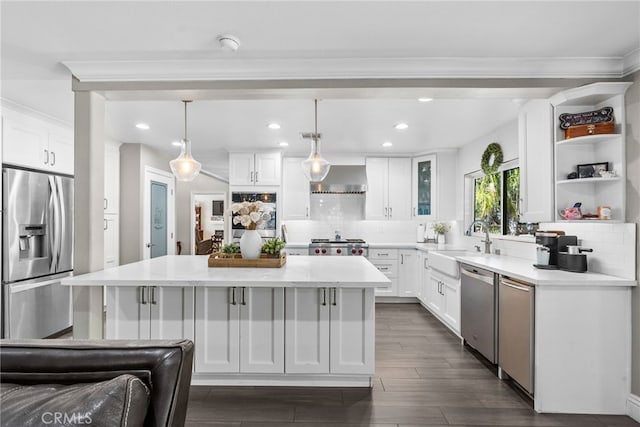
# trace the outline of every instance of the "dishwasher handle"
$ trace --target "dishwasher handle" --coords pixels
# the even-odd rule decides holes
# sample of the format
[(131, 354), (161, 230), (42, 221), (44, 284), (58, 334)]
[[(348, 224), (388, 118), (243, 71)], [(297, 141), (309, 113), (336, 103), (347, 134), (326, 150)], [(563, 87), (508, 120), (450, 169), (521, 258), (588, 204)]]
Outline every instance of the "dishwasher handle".
[(533, 286), (519, 282), (508, 279), (504, 277), (500, 279), (500, 283), (505, 286), (515, 289), (527, 292), (529, 292), (533, 290)]
[(462, 264), (460, 266), (460, 270), (462, 274), (470, 277), (484, 282), (493, 285), (494, 283), (495, 273), (484, 270), (478, 269)]

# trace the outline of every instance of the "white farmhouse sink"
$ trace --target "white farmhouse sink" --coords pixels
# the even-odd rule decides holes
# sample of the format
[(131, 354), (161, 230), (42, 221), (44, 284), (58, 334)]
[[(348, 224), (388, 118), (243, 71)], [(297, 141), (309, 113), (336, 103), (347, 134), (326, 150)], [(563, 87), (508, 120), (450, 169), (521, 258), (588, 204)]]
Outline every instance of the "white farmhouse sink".
[(457, 256), (472, 255), (476, 256), (479, 253), (463, 250), (439, 250), (435, 251), (430, 251), (428, 255), (429, 264), (432, 269), (440, 272), (454, 278), (459, 278), (460, 274), (458, 262), (456, 258)]

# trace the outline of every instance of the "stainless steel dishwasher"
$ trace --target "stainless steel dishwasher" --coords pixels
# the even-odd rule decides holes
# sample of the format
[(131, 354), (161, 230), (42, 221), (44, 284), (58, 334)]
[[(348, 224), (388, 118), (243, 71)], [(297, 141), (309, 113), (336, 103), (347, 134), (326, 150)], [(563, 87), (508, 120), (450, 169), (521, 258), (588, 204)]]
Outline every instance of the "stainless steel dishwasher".
[(529, 393), (533, 395), (534, 391), (534, 317), (535, 289), (533, 285), (506, 277), (501, 277), (499, 288), (499, 334), (500, 340), (498, 361), (500, 370), (505, 372), (523, 388)]
[(478, 351), (492, 363), (497, 363), (497, 346), (496, 297), (496, 276), (493, 272), (465, 264), (460, 264), (461, 278), (461, 334), (466, 343)]

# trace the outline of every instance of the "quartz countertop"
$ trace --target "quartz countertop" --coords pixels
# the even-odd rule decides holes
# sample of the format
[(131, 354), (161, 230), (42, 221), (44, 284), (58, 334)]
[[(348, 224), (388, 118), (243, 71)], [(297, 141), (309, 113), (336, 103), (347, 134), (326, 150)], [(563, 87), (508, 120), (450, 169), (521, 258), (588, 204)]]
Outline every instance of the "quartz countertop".
[(390, 287), (391, 281), (364, 257), (326, 257), (294, 256), (288, 257), (285, 265), (280, 268), (210, 268), (207, 263), (208, 257), (193, 255), (170, 255), (137, 262), (116, 267), (63, 279), (61, 284), (73, 286), (194, 286), (227, 287), (241, 286), (260, 287), (319, 287), (363, 288)]

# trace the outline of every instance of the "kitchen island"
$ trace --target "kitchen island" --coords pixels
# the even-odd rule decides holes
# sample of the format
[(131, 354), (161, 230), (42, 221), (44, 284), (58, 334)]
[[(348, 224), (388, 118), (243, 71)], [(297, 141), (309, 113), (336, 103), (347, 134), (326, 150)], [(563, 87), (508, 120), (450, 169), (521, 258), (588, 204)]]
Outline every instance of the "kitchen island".
[(105, 339), (155, 339), (188, 338), (195, 342), (193, 385), (370, 386), (375, 364), (375, 316), (374, 291), (376, 287), (388, 287), (391, 281), (363, 257), (290, 257), (282, 268), (208, 268), (206, 256), (165, 256), (65, 279), (62, 284), (73, 286), (106, 286), (107, 301)]

